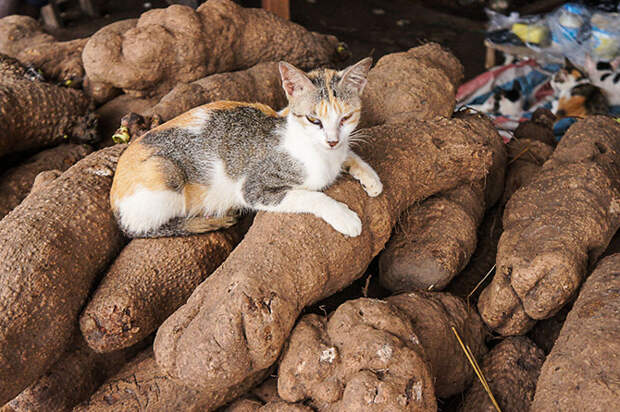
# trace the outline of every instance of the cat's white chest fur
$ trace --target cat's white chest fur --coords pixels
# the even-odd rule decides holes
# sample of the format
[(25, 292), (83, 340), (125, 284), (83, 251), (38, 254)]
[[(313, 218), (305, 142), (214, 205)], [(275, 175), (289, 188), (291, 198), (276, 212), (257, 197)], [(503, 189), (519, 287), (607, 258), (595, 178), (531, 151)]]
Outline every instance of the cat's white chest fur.
[(321, 190), (333, 183), (341, 172), (343, 164), (348, 154), (348, 147), (343, 146), (330, 150), (324, 148), (319, 145), (312, 142), (306, 137), (300, 137), (300, 135), (295, 135), (294, 131), (288, 130), (283, 137), (282, 149), (303, 165), (304, 173), (304, 182), (297, 188), (309, 190)]

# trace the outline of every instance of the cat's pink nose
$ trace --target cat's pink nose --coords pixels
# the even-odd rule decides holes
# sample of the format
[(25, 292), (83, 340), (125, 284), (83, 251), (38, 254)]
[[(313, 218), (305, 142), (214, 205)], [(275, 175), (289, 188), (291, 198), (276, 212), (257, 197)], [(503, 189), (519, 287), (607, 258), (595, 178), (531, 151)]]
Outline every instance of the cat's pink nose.
[(328, 145), (333, 148), (334, 147), (338, 144), (338, 141), (327, 141)]

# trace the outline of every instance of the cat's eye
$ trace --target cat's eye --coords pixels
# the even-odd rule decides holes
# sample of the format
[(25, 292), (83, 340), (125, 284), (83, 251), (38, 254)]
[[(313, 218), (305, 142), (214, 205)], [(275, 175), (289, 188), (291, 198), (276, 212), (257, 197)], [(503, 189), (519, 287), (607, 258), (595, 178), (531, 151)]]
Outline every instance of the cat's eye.
[(340, 123), (342, 125), (352, 117), (353, 113), (351, 113), (341, 118)]
[(322, 128), (322, 124), (321, 120), (312, 116), (308, 115), (306, 115), (306, 118), (309, 122)]

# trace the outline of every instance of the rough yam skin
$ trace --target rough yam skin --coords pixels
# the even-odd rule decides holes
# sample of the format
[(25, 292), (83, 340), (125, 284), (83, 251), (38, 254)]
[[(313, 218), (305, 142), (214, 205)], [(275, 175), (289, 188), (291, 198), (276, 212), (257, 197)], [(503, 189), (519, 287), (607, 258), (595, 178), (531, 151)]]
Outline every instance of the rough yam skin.
[(585, 282), (572, 309), (569, 313), (554, 347), (543, 365), (531, 410), (536, 411), (562, 412), (593, 411), (609, 411), (616, 410), (620, 401), (620, 319), (617, 315), (620, 311), (620, 254), (614, 254), (601, 260), (594, 271)]
[(283, 353), (278, 375), (278, 393), (285, 400), (296, 403), (307, 399), (316, 411), (383, 411), (387, 410), (418, 411), (436, 411), (437, 407), (433, 385), (433, 377), (417, 332), (405, 314), (396, 306), (381, 300), (363, 298), (343, 303), (328, 319), (313, 314), (303, 317), (295, 327)]
[(109, 352), (130, 346), (140, 341), (153, 332), (171, 314), (185, 302), (195, 288), (199, 284), (222, 263), (241, 239), (248, 226), (247, 224), (238, 224), (229, 229), (195, 236), (148, 239), (133, 239), (122, 251), (105, 275), (80, 317), (80, 329), (89, 346), (97, 352)]
[(414, 205), (404, 213), (392, 236), (386, 246), (379, 259), (379, 278), (382, 286), (393, 292), (400, 292), (418, 289), (442, 290), (464, 267), (475, 250), (477, 241), (477, 228), (482, 218), (484, 210), (483, 194), (480, 187), (473, 188), (468, 185), (463, 185), (447, 193), (438, 195), (426, 200), (419, 205)]
[(40, 377), (36, 381), (7, 404), (16, 412), (43, 411), (71, 411), (74, 406), (87, 399), (104, 381), (107, 377), (115, 373), (133, 356), (138, 352), (135, 348), (131, 348), (116, 352), (105, 354), (97, 354), (89, 348), (78, 333), (73, 347), (46, 373)]
[(386, 300), (406, 313), (413, 326), (427, 357), (432, 374), (435, 379), (435, 392), (438, 397), (445, 398), (461, 392), (469, 385), (474, 377), (473, 371), (457, 340), (450, 327), (455, 326), (463, 342), (468, 345), (477, 360), (488, 351), (485, 345), (486, 330), (478, 314), (472, 309), (468, 310), (467, 306), (463, 300), (446, 293), (416, 291), (390, 297)]
[(0, 404), (4, 404), (17, 395), (58, 360), (67, 349), (76, 326), (77, 317), (97, 274), (104, 270), (125, 242), (110, 210), (109, 193), (117, 160), (124, 147), (117, 146), (94, 153), (86, 157), (45, 187), (30, 195), (0, 222), (0, 296), (0, 397)]
[(15, 58), (26, 48), (53, 42), (56, 40), (50, 35), (45, 33), (41, 25), (33, 17), (18, 15), (10, 15), (0, 19), (0, 52)]
[(133, 28), (123, 32), (116, 30), (103, 29), (91, 36), (84, 50), (83, 61), (89, 81), (123, 89), (127, 93), (140, 96), (164, 95), (179, 83), (188, 83), (211, 74), (246, 69), (262, 62), (284, 60), (303, 69), (308, 69), (331, 62), (336, 58), (338, 41), (335, 37), (309, 32), (300, 26), (261, 9), (245, 9), (229, 0), (209, 0), (196, 10), (186, 6), (174, 5), (164, 9), (155, 9), (143, 13)]
[(0, 55), (0, 72), (2, 76), (0, 80), (0, 156), (9, 153), (45, 147), (63, 142), (68, 137), (72, 137), (80, 141), (88, 142), (96, 139), (96, 118), (89, 110), (89, 100), (81, 91), (59, 87), (55, 85), (43, 82), (30, 80), (24, 76), (25, 68), (15, 60), (4, 55)]
[(84, 38), (61, 42), (52, 42), (33, 46), (29, 45), (15, 57), (21, 62), (41, 70), (46, 78), (51, 79), (61, 82), (71, 81), (79, 85), (84, 77), (84, 69), (82, 61), (82, 53), (88, 38)]
[(502, 195), (501, 203), (502, 207), (507, 203), (510, 198), (519, 188), (538, 176), (544, 164), (552, 154), (554, 150), (552, 146), (536, 140), (530, 139), (513, 139), (507, 145), (508, 156), (511, 160), (506, 175), (504, 191)]
[[(463, 67), (456, 57), (434, 42), (399, 53), (393, 53), (380, 58), (374, 68), (369, 72), (367, 85), (362, 98), (363, 110), (360, 127), (367, 127), (390, 122), (401, 122), (409, 119), (428, 120), (438, 115), (449, 117), (454, 112), (456, 90), (463, 77)], [(385, 96), (389, 90), (389, 99)]]
[(167, 121), (190, 109), (214, 101), (223, 100), (259, 102), (278, 110), (287, 105), (287, 100), (281, 85), (281, 79), (277, 62), (267, 62), (258, 64), (248, 69), (229, 73), (217, 73), (187, 84), (179, 84), (161, 99), (146, 115), (151, 117), (158, 116), (161, 121)]
[(22, 164), (11, 169), (0, 175), (0, 219), (10, 212), (14, 208), (28, 195), (32, 186), (36, 176), (41, 172), (54, 169), (62, 171), (67, 169), (82, 158), (92, 152), (91, 147), (84, 145), (65, 144), (54, 148), (45, 150), (28, 159)]
[(378, 198), (369, 198), (360, 185), (349, 177), (344, 177), (326, 191), (328, 195), (345, 203), (359, 214), (363, 225), (362, 234), (355, 238), (346, 238), (320, 219), (302, 214), (259, 213), (245, 238), (216, 272), (196, 289), (186, 304), (169, 317), (159, 329), (154, 345), (157, 361), (166, 373), (204, 391), (216, 393), (241, 382), (248, 376), (273, 364), (301, 309), (344, 288), (362, 274), (374, 256), (383, 248), (400, 213), (414, 202), (468, 180), (478, 180), (488, 172), (492, 156), (487, 137), (475, 132), (484, 128), (485, 119), (451, 120), (438, 118), (431, 122), (413, 122), (385, 125), (366, 130), (370, 142), (361, 156), (371, 164), (382, 179), (385, 191)]
[(204, 394), (175, 381), (166, 376), (157, 365), (151, 349), (146, 349), (124, 367), (114, 376), (106, 381), (89, 400), (74, 408), (73, 412), (99, 412), (138, 411), (161, 412), (177, 411), (198, 412), (213, 410), (245, 393), (253, 386), (265, 379), (270, 370), (262, 371), (252, 376), (242, 385), (232, 386), (218, 396), (205, 398)]
[(549, 109), (539, 108), (533, 113), (531, 120), (525, 122), (521, 122), (514, 132), (514, 137), (516, 141), (526, 139), (535, 140), (555, 148), (557, 142), (553, 130), (554, 123), (557, 119)]
[[(481, 368), (492, 392), (501, 409), (506, 412), (529, 411), (535, 393), (537, 380), (545, 358), (543, 351), (535, 345), (532, 341), (525, 337), (508, 337), (492, 349), (483, 359), (481, 363)], [(463, 412), (497, 412), (481, 383), (477, 379), (467, 392), (459, 410)]]
[[(488, 123), (486, 133), (492, 143), (493, 151), (493, 163), (489, 175), (478, 182), (465, 184), (445, 193), (439, 194), (426, 200), (420, 204), (411, 206), (401, 217), (400, 221), (379, 260), (379, 279), (382, 285), (393, 292), (409, 291), (414, 289), (431, 290), (442, 290), (467, 264), (476, 248), (478, 227), (482, 221), (485, 209), (493, 205), (501, 195), (506, 165), (506, 152), (503, 141), (492, 125)], [(461, 115), (465, 119), (472, 115)]]
[(498, 246), (497, 271), (492, 283), (482, 292), (478, 304), (479, 311), (485, 323), (502, 335), (524, 334), (539, 320), (551, 317), (575, 294), (588, 270), (605, 249), (620, 225), (620, 125), (611, 118), (596, 116), (578, 122), (569, 129), (537, 177), (514, 194), (507, 204), (503, 219), (504, 230)]
[(230, 405), (222, 409), (222, 412), (311, 412), (315, 411), (311, 408), (302, 404), (298, 404), (281, 401), (272, 401), (265, 403), (263, 403), (257, 400), (249, 399), (241, 399), (234, 402)]

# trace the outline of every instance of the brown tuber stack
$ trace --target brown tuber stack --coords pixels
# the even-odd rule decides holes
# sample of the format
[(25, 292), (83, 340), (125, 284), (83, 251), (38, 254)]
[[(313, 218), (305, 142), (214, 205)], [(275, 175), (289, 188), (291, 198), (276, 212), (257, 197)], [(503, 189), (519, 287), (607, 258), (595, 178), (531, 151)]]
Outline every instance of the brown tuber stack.
[(230, 229), (186, 237), (149, 239), (133, 239), (124, 249), (107, 272), (80, 316), (80, 327), (84, 337), (90, 347), (98, 352), (108, 352), (128, 347), (142, 340), (157, 329), (164, 320), (185, 302), (195, 288), (199, 284), (223, 262), (242, 237), (248, 226), (248, 219), (243, 223), (237, 224)]
[(519, 189), (509, 200), (503, 218), (504, 231), (500, 239), (497, 256), (497, 270), (492, 283), (479, 295), (478, 308), (485, 323), (502, 335), (524, 334), (539, 320), (551, 317), (574, 296), (588, 270), (605, 249), (620, 225), (620, 124), (610, 117), (594, 116), (575, 123), (567, 132), (537, 177)]
[(64, 144), (57, 147), (43, 151), (28, 159), (22, 164), (11, 169), (0, 175), (0, 219), (10, 212), (14, 208), (27, 196), (37, 175), (41, 172), (48, 170), (57, 170), (64, 171), (92, 151), (91, 147), (84, 145)]
[(60, 143), (69, 137), (86, 142), (94, 140), (98, 137), (96, 133), (96, 118), (89, 110), (89, 101), (81, 91), (59, 87), (52, 84), (30, 79), (26, 68), (16, 60), (5, 55), (0, 55), (0, 156), (8, 153), (40, 148)]
[(124, 241), (110, 210), (108, 197), (116, 162), (125, 146), (117, 146), (88, 155), (60, 176), (32, 193), (0, 222), (0, 310), (4, 315), (0, 319), (0, 405), (13, 398), (53, 365), (69, 346), (79, 312), (86, 299), (96, 277), (110, 262), (118, 252)]
[(283, 353), (278, 376), (278, 393), (285, 400), (293, 402), (308, 400), (316, 411), (370, 411), (374, 410), (437, 411), (435, 395), (445, 397), (461, 392), (472, 380), (473, 371), (460, 347), (451, 327), (455, 327), (463, 340), (470, 348), (476, 358), (485, 353), (483, 324), (475, 312), (470, 316), (463, 301), (448, 294), (420, 292), (392, 296), (384, 301), (364, 298), (346, 302), (327, 318), (308, 314), (297, 324)]
[(261, 9), (245, 9), (229, 0), (209, 0), (196, 10), (185, 6), (174, 5), (164, 9), (156, 9), (145, 12), (130, 28), (106, 26), (91, 37), (86, 45), (82, 56), (90, 88), (105, 90), (111, 88), (123, 89), (126, 93), (138, 96), (161, 96), (169, 91), (178, 83), (188, 83), (214, 73), (227, 72), (249, 68), (261, 62), (285, 60), (303, 69), (311, 68), (334, 61), (339, 55), (337, 38), (310, 32), (300, 26)]
[[(545, 356), (543, 351), (527, 338), (523, 337), (508, 337), (495, 346), (483, 359), (480, 366), (491, 391), (502, 411), (510, 412), (529, 411), (536, 388), (536, 384)], [(477, 379), (466, 393), (465, 398), (459, 409), (463, 412), (496, 412), (497, 410), (480, 382)]]
[(368, 151), (361, 153), (376, 170), (384, 183), (384, 193), (378, 198), (369, 198), (358, 183), (347, 177), (326, 190), (329, 195), (347, 204), (358, 213), (363, 223), (363, 233), (357, 238), (345, 238), (320, 220), (307, 215), (260, 213), (244, 239), (217, 271), (197, 288), (188, 301), (160, 327), (154, 345), (158, 363), (170, 375), (206, 392), (218, 393), (233, 385), (242, 384), (246, 379), (273, 364), (301, 309), (345, 287), (362, 274), (372, 259), (383, 247), (400, 212), (411, 203), (468, 180), (477, 180), (486, 174), (491, 162), (490, 137), (484, 134), (486, 120), (479, 117), (465, 120), (436, 119), (432, 122), (413, 121), (401, 124), (386, 125), (366, 130), (369, 137)]
[(614, 254), (603, 259), (585, 282), (573, 307), (568, 315), (557, 340), (551, 352), (543, 365), (531, 410), (548, 412), (607, 411), (617, 410), (620, 403), (620, 316), (620, 254)]

